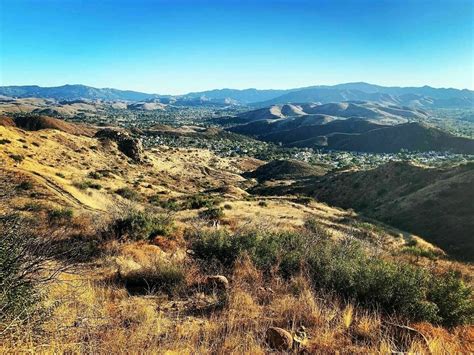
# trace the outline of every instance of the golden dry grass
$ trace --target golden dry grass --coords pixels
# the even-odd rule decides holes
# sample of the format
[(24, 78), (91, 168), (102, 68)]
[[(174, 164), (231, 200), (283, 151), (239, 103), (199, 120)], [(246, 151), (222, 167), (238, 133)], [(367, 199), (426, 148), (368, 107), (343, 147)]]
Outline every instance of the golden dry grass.
[[(244, 255), (226, 275), (232, 283), (225, 304), (214, 307), (219, 300), (216, 295), (205, 295), (198, 287), (211, 270), (203, 270), (189, 260), (183, 240), (183, 230), (204, 223), (195, 219), (199, 211), (185, 210), (174, 215), (178, 227), (168, 239), (149, 242), (107, 242), (105, 255), (81, 265), (75, 274), (61, 274), (58, 281), (43, 289), (42, 309), (47, 310), (40, 320), (34, 315), (27, 323), (0, 334), (0, 353), (164, 353), (168, 354), (229, 353), (261, 354), (270, 352), (265, 342), (265, 331), (270, 326), (281, 326), (297, 336), (301, 326), (306, 327), (303, 344), (308, 353), (375, 353), (384, 354), (399, 350), (415, 353), (441, 354), (473, 351), (473, 327), (460, 327), (450, 330), (428, 324), (411, 324), (428, 339), (427, 343), (417, 335), (409, 334), (408, 344), (402, 349), (394, 334), (401, 331), (387, 326), (382, 315), (339, 300), (333, 295), (315, 293), (304, 275), (287, 280), (265, 277)], [(18, 193), (1, 203), (13, 209), (32, 201), (72, 207), (76, 214), (71, 226), (75, 232), (91, 236), (101, 223), (110, 218), (115, 207), (122, 199), (112, 192), (117, 188), (125, 186), (132, 187), (144, 197), (163, 191), (166, 196), (183, 196), (204, 190), (210, 187), (239, 186), (243, 179), (237, 174), (243, 166), (259, 163), (218, 158), (209, 151), (159, 148), (147, 153), (150, 160), (148, 165), (138, 167), (124, 159), (113, 147), (89, 148), (98, 142), (88, 137), (77, 137), (51, 130), (32, 133), (0, 126), (0, 137), (9, 139), (13, 142), (0, 150), (2, 186), (13, 186), (24, 179), (32, 179), (38, 198)], [(315, 202), (306, 207), (288, 198), (266, 199), (266, 206), (240, 196), (228, 196), (225, 201), (231, 208), (225, 210), (224, 224), (230, 229), (238, 230), (250, 226), (273, 230), (298, 228), (311, 216), (335, 238), (341, 238), (365, 230), (375, 244), (392, 251), (403, 244), (403, 238), (392, 230), (381, 233), (353, 223), (358, 217), (353, 213)], [(123, 285), (113, 281), (120, 270), (122, 275), (153, 265), (157, 260), (185, 265), (185, 291), (174, 295), (158, 294), (131, 295)], [(104, 189), (82, 191), (73, 186), (73, 182), (87, 178), (88, 172), (106, 169), (114, 168), (113, 176), (99, 180)], [(444, 260), (432, 261), (421, 259), (418, 263), (441, 269), (455, 267), (472, 276), (472, 267)], [(8, 156), (12, 153), (25, 155), (25, 161), (17, 164)], [(143, 204), (136, 202), (132, 207), (143, 208)], [(18, 139), (26, 140), (27, 148)]]

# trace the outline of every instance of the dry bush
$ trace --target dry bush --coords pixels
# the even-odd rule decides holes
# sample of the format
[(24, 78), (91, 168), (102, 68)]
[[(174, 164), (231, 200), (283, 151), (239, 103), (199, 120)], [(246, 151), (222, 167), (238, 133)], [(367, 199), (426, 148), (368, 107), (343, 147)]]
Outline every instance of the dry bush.
[(65, 270), (65, 266), (55, 262), (59, 254), (53, 243), (42, 235), (36, 234), (32, 231), (33, 222), (17, 215), (0, 216), (0, 324), (1, 332), (4, 332), (15, 324), (20, 323), (32, 315), (31, 313), (39, 310), (38, 303), (42, 297), (41, 287), (53, 281), (58, 274)]

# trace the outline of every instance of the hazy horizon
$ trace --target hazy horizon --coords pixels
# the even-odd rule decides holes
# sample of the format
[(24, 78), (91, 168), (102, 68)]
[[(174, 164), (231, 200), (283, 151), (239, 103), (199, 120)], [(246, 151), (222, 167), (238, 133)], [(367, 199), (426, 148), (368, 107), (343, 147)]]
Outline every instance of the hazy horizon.
[[(255, 87), (244, 87), (240, 88), (232, 87), (218, 87), (206, 89), (181, 92), (171, 94), (164, 92), (159, 92), (136, 90), (130, 89), (126, 87), (97, 86), (93, 86), (80, 83), (67, 83), (51, 86), (46, 86), (35, 84), (22, 84), (0, 85), (1, 86), (16, 86), (20, 87), (25, 86), (36, 86), (45, 88), (60, 87), (69, 85), (70, 86), (83, 86), (92, 87), (98, 89), (114, 89), (124, 91), (132, 91), (155, 95), (176, 95), (174, 96), (184, 95), (195, 92), (201, 92), (217, 90), (238, 90), (242, 91), (247, 90), (285, 90), (302, 89), (310, 87), (327, 86), (332, 87), (330, 86), (340, 85), (362, 83), (378, 86), (387, 87), (408, 87), (408, 86), (398, 85), (382, 85), (375, 83), (371, 83), (360, 81), (356, 82), (349, 82), (329, 84), (313, 84), (305, 86), (286, 87), (276, 88), (269, 88), (265, 87), (261, 88)], [(466, 88), (442, 87), (436, 87), (429, 85), (421, 85), (419, 86), (410, 86), (411, 87), (420, 87), (427, 86), (436, 89), (453, 89), (474, 91), (474, 90)]]
[(57, 86), (77, 83), (89, 86), (174, 95), (222, 88), (243, 89), (285, 89), (319, 85), (332, 85), (351, 82), (366, 82), (384, 86), (426, 86), (474, 90), (473, 2), (462, 0), (376, 2), (364, 0), (360, 1), (223, 1), (104, 1), (98, 2), (49, 0), (40, 2), (31, 0), (0, 0), (1, 11), (0, 64), (0, 85), (24, 85)]

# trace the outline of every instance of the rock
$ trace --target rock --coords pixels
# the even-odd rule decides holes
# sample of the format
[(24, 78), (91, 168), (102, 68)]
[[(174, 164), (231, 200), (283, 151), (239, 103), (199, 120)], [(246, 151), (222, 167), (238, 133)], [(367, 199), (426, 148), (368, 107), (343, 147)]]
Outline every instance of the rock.
[(228, 279), (224, 276), (220, 275), (215, 275), (213, 276), (208, 276), (206, 280), (206, 283), (208, 287), (214, 290), (226, 292), (230, 287)]
[(266, 340), (268, 344), (272, 349), (285, 351), (287, 350), (291, 350), (293, 346), (293, 338), (291, 334), (287, 331), (281, 328), (275, 327), (270, 327), (266, 333)]
[(143, 146), (141, 140), (137, 138), (131, 137), (129, 133), (123, 131), (112, 129), (106, 128), (98, 131), (95, 135), (96, 138), (103, 139), (108, 139), (116, 142), (119, 150), (127, 156), (136, 162), (140, 163), (144, 161), (144, 151)]

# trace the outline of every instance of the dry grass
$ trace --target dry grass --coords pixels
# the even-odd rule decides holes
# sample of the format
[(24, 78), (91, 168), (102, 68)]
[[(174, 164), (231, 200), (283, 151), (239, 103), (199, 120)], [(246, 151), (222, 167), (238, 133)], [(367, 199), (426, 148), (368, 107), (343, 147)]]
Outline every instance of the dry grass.
[[(277, 278), (266, 281), (248, 258), (242, 258), (236, 265), (231, 275), (231, 289), (224, 307), (197, 314), (191, 312), (192, 306), (207, 298), (191, 290), (183, 297), (170, 297), (160, 294), (144, 296), (132, 296), (122, 287), (105, 281), (113, 270), (107, 262), (98, 270), (90, 270), (81, 275), (62, 274), (58, 282), (48, 287), (42, 306), (50, 311), (42, 323), (32, 322), (5, 335), (0, 346), (0, 352), (92, 353), (243, 353), (262, 354), (268, 351), (264, 338), (265, 331), (270, 325), (282, 327), (295, 334), (302, 325), (306, 328), (305, 346), (310, 352), (323, 353), (338, 351), (344, 352), (385, 353), (390, 350), (404, 350), (413, 353), (426, 353), (441, 354), (468, 350), (469, 335), (472, 342), (472, 328), (460, 327), (450, 331), (427, 324), (419, 324), (418, 329), (429, 341), (428, 345), (418, 336), (411, 334), (408, 348), (402, 349), (393, 336), (393, 330), (387, 331), (379, 314), (360, 310), (353, 304), (343, 304), (328, 295), (315, 295), (304, 276), (299, 276), (287, 283)], [(137, 264), (149, 262), (152, 252), (137, 253), (137, 244), (120, 246), (121, 258)], [(202, 279), (202, 274), (191, 268), (193, 279)]]
[[(178, 228), (169, 239), (157, 239), (151, 242), (130, 242), (106, 241), (102, 247), (104, 252), (97, 258), (75, 265), (76, 274), (61, 274), (58, 281), (43, 290), (44, 298), (40, 305), (44, 311), (41, 315), (33, 314), (25, 325), (4, 331), (0, 328), (0, 353), (164, 353), (168, 354), (227, 353), (263, 354), (270, 351), (265, 342), (265, 331), (270, 326), (279, 326), (304, 339), (304, 346), (309, 353), (388, 353), (401, 350), (413, 353), (473, 353), (474, 333), (472, 327), (459, 327), (449, 330), (429, 324), (410, 324), (426, 337), (427, 343), (415, 333), (387, 326), (383, 315), (340, 300), (336, 296), (315, 292), (304, 274), (285, 281), (275, 274), (263, 275), (245, 255), (237, 261), (232, 269), (220, 270), (230, 281), (230, 291), (224, 300), (213, 294), (207, 294), (199, 287), (208, 275), (216, 271), (203, 269), (194, 263), (187, 253), (183, 235), (184, 228), (200, 227), (196, 217), (198, 211), (180, 211), (175, 216)], [(164, 191), (166, 196), (180, 196), (202, 190), (208, 185), (212, 187), (241, 183), (239, 161), (221, 159), (207, 151), (197, 150), (185, 151), (160, 149), (150, 152), (150, 165), (137, 168), (118, 156), (112, 148), (102, 147), (98, 150), (79, 150), (98, 143), (88, 137), (75, 137), (56, 131), (42, 131), (43, 139), (34, 134), (0, 126), (0, 135), (14, 142), (0, 153), (0, 163), (4, 163), (0, 176), (1, 186), (15, 188), (18, 182), (30, 178), (33, 182), (33, 192), (40, 197), (31, 197), (26, 192), (0, 196), (0, 211), (8, 204), (10, 208), (48, 199), (52, 206), (68, 206), (74, 209), (74, 216), (70, 224), (60, 228), (70, 228), (69, 234), (93, 236), (113, 214), (110, 206), (115, 207), (120, 199), (113, 192), (117, 187), (130, 186), (139, 179), (136, 191), (144, 196)], [(251, 225), (264, 229), (293, 229), (302, 225), (308, 217), (313, 217), (336, 238), (342, 238), (351, 232), (348, 224), (340, 221), (354, 217), (351, 213), (317, 203), (306, 206), (281, 198), (267, 200), (267, 207), (258, 206), (258, 202), (235, 197), (228, 203), (233, 207), (225, 211), (227, 228), (237, 230)], [(183, 265), (184, 289), (174, 294), (160, 290), (140, 295), (132, 295), (121, 282), (116, 282), (118, 273), (123, 277), (162, 270), (162, 265)], [(105, 187), (100, 191), (81, 191), (70, 185), (73, 180), (86, 178), (89, 172), (113, 167), (115, 172), (99, 181)], [(6, 153), (24, 153), (17, 138), (25, 139), (31, 148), (26, 159), (20, 165), (13, 162)], [(428, 262), (431, 268), (448, 269), (453, 263), (441, 260)], [(457, 267), (467, 274), (472, 274), (472, 267), (458, 263)], [(39, 217), (45, 212), (25, 211)], [(84, 209), (95, 210), (90, 216), (83, 213)], [(216, 169), (202, 169), (212, 163)], [(305, 326), (306, 337), (298, 333)], [(403, 333), (405, 341), (401, 342), (397, 336)], [(39, 148), (32, 142), (40, 142)], [(400, 242), (394, 239), (393, 246)]]

